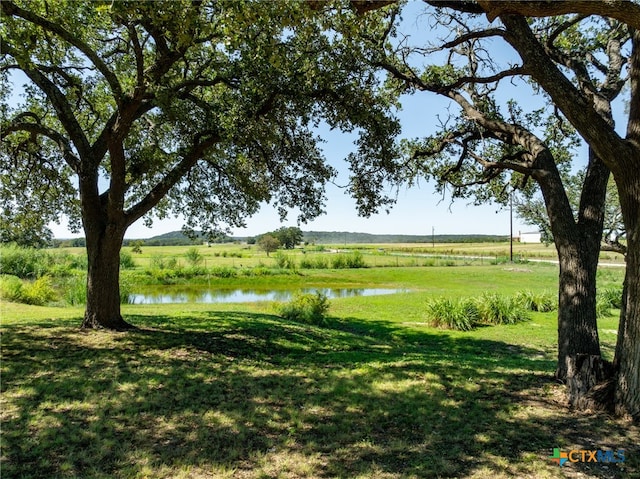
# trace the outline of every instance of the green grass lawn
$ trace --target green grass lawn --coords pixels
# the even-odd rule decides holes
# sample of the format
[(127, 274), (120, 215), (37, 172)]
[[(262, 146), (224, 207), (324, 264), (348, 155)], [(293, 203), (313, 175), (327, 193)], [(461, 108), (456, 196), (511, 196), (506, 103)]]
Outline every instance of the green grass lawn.
[[(377, 285), (412, 289), (406, 293), (387, 296), (332, 299), (328, 326), (323, 328), (287, 322), (276, 316), (271, 303), (213, 305), (209, 304), (123, 305), (123, 314), (140, 329), (126, 333), (79, 330), (82, 308), (40, 307), (6, 303), (2, 305), (2, 477), (155, 478), (291, 478), (580, 477), (626, 478), (640, 475), (640, 432), (635, 425), (600, 414), (569, 411), (565, 406), (562, 387), (554, 382), (556, 327), (555, 313), (534, 313), (528, 322), (510, 326), (483, 327), (466, 333), (432, 329), (425, 324), (422, 309), (426, 300), (434, 295), (475, 296), (488, 289), (508, 294), (522, 289), (555, 290), (558, 270), (548, 265), (505, 266), (388, 268), (314, 272), (281, 281)], [(625, 464), (574, 463), (560, 468), (548, 459), (554, 449), (625, 449)], [(599, 320), (605, 353), (611, 357), (615, 344), (616, 316)], [(619, 273), (603, 272), (600, 283), (619, 282)]]

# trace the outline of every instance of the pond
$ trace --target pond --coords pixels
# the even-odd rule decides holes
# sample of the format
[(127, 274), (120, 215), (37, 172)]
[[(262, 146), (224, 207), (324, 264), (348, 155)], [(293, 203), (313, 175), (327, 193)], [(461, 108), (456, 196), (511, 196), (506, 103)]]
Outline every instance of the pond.
[(134, 304), (197, 303), (238, 303), (268, 301), (289, 301), (297, 292), (310, 293), (321, 292), (329, 298), (340, 298), (358, 296), (367, 296), (391, 294), (408, 291), (404, 289), (367, 288), (308, 288), (286, 289), (217, 289), (204, 287), (200, 288), (168, 286), (155, 287), (151, 290), (130, 294), (130, 302)]

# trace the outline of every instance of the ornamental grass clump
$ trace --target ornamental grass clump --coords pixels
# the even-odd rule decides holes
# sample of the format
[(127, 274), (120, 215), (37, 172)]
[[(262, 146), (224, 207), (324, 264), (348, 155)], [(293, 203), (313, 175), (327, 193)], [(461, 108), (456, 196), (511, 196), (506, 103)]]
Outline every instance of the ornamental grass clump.
[(292, 300), (279, 306), (278, 311), (280, 316), (287, 320), (322, 326), (326, 324), (326, 315), (330, 305), (327, 296), (322, 293), (319, 292), (315, 293), (299, 293), (294, 296)]
[(443, 297), (429, 300), (426, 305), (426, 316), (431, 325), (438, 328), (468, 331), (474, 328), (478, 322), (479, 318), (478, 310), (475, 301), (467, 298), (461, 298), (455, 299)]
[(623, 290), (622, 285), (618, 287), (613, 287), (602, 289), (597, 292), (597, 299), (603, 303), (608, 305), (608, 307), (615, 309), (621, 309), (622, 303), (622, 298)]
[(522, 307), (529, 311), (540, 312), (549, 312), (557, 309), (557, 298), (548, 291), (540, 292), (535, 292), (528, 290), (526, 291), (520, 291), (516, 294), (515, 299)]
[(515, 324), (529, 319), (528, 312), (516, 298), (503, 296), (496, 293), (485, 292), (483, 295), (476, 299), (476, 304), (479, 314), (481, 322), (491, 324)]

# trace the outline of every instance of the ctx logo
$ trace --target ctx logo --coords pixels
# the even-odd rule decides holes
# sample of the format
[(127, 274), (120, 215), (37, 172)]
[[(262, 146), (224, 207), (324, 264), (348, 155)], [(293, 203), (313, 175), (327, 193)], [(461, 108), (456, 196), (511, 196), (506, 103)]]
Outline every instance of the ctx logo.
[(576, 462), (614, 463), (621, 463), (625, 461), (624, 450), (621, 449), (616, 451), (610, 450), (579, 450), (575, 449), (568, 452), (564, 452), (559, 448), (553, 448), (553, 455), (548, 457), (560, 466), (563, 466), (567, 461), (575, 463)]

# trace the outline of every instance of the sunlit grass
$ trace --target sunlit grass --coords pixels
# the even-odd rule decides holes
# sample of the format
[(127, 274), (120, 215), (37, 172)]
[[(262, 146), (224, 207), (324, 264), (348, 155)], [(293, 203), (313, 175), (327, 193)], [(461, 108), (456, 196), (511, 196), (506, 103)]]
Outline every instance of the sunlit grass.
[[(533, 313), (527, 323), (479, 328), (470, 332), (439, 331), (425, 323), (425, 303), (433, 295), (476, 295), (487, 289), (503, 292), (552, 289), (558, 275), (552, 267), (535, 266), (526, 271), (490, 266), (471, 268), (418, 268), (316, 272), (304, 280), (412, 287), (410, 292), (386, 296), (333, 299), (325, 327), (283, 321), (269, 303), (210, 305), (205, 304), (125, 305), (122, 313), (141, 329), (126, 333), (78, 330), (83, 309), (2, 304), (2, 477), (162, 478), (259, 477), (309, 478), (324, 477), (364, 478), (447, 477), (565, 477), (567, 470), (583, 477), (631, 477), (639, 472), (638, 427), (594, 414), (575, 413), (564, 408), (562, 388), (551, 379), (555, 367), (556, 313)], [(625, 448), (627, 460), (623, 465), (571, 465), (561, 469), (547, 460), (553, 448)], [(600, 319), (601, 337), (608, 355), (615, 345), (616, 317)]]

